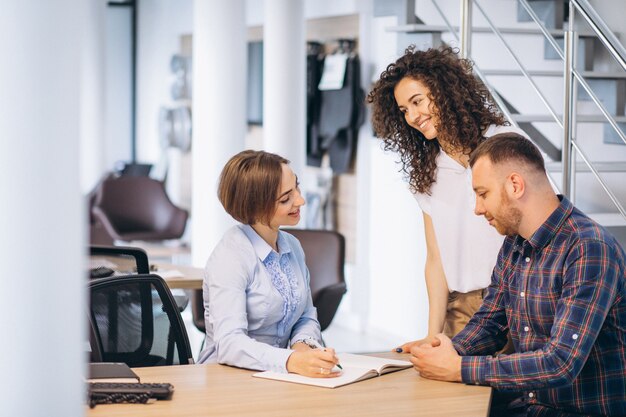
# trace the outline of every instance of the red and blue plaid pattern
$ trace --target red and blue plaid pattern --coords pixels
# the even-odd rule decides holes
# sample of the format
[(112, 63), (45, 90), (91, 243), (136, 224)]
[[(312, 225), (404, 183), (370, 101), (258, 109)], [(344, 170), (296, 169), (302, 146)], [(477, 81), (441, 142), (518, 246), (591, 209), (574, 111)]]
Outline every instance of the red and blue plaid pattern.
[[(564, 197), (560, 197), (562, 203), (528, 241), (516, 235), (505, 238), (484, 303), (465, 328), (452, 341), (462, 357), (462, 377), (464, 382), (490, 385), (497, 389), (523, 391), (529, 405), (529, 414), (542, 415), (550, 410), (587, 415), (626, 416), (626, 264), (624, 251), (609, 233), (578, 210)], [(515, 354), (491, 356), (504, 346), (509, 328), (515, 348)]]

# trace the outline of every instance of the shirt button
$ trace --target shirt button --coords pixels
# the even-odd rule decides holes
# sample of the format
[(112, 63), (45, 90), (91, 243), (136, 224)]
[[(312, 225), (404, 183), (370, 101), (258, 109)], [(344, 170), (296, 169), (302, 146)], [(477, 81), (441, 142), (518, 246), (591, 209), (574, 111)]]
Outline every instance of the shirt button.
[(526, 263), (529, 263), (530, 262), (530, 258), (528, 257), (526, 257), (525, 260)]
[(529, 331), (529, 327), (527, 326), (525, 326), (524, 329), (525, 332), (528, 332)]
[(573, 334), (572, 337), (572, 339), (577, 340), (578, 338), (578, 334)]
[(522, 291), (520, 294), (520, 298), (521, 296), (522, 298), (525, 296), (525, 292)]

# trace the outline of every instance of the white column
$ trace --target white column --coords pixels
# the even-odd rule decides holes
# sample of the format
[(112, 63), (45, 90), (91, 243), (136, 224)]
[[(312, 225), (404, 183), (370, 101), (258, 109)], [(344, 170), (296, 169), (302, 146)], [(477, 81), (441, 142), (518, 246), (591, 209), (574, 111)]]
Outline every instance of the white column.
[(265, 0), (264, 26), (263, 71), (264, 76), (263, 123), (264, 149), (279, 154), (290, 160), (292, 168), (299, 176), (304, 174), (306, 144), (306, 51), (304, 5), (303, 0)]
[(224, 211), (217, 198), (217, 185), (221, 169), (231, 156), (244, 149), (246, 129), (246, 101), (247, 31), (245, 23), (245, 0), (194, 0), (193, 60), (193, 87), (192, 192), (192, 261), (194, 265), (203, 265), (215, 245), (233, 221)]
[(0, 406), (0, 416), (34, 416), (68, 417), (81, 416), (85, 413), (84, 371), (86, 359), (86, 277), (82, 266), (86, 243), (84, 238), (86, 218), (79, 183), (80, 81), (81, 25), (88, 25), (87, 2), (80, 0), (60, 0), (52, 2), (31, 0), (7, 0), (2, 2), (0, 17), (0, 56), (4, 57), (0, 70), (0, 228), (1, 289), (0, 321), (3, 337), (0, 346), (1, 390), (4, 394)]

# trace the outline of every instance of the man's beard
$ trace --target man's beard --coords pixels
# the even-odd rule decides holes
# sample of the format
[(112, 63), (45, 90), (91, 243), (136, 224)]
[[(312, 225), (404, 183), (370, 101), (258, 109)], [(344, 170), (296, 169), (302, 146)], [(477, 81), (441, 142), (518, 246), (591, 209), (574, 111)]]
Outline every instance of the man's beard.
[(494, 226), (499, 233), (506, 236), (511, 236), (519, 234), (519, 227), (522, 218), (522, 214), (520, 210), (512, 205), (512, 203), (503, 187), (501, 191), (501, 206), (497, 217), (494, 217)]

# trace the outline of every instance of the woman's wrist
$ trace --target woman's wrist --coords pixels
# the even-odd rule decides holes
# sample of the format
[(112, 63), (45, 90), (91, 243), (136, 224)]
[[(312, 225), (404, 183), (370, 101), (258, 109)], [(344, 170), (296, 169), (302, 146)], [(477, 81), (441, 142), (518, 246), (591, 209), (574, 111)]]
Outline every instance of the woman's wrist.
[(323, 347), (317, 342), (317, 341), (312, 338), (301, 338), (303, 339), (298, 339), (293, 342), (291, 346), (294, 350), (296, 345), (300, 345), (305, 346), (310, 349), (315, 349)]

